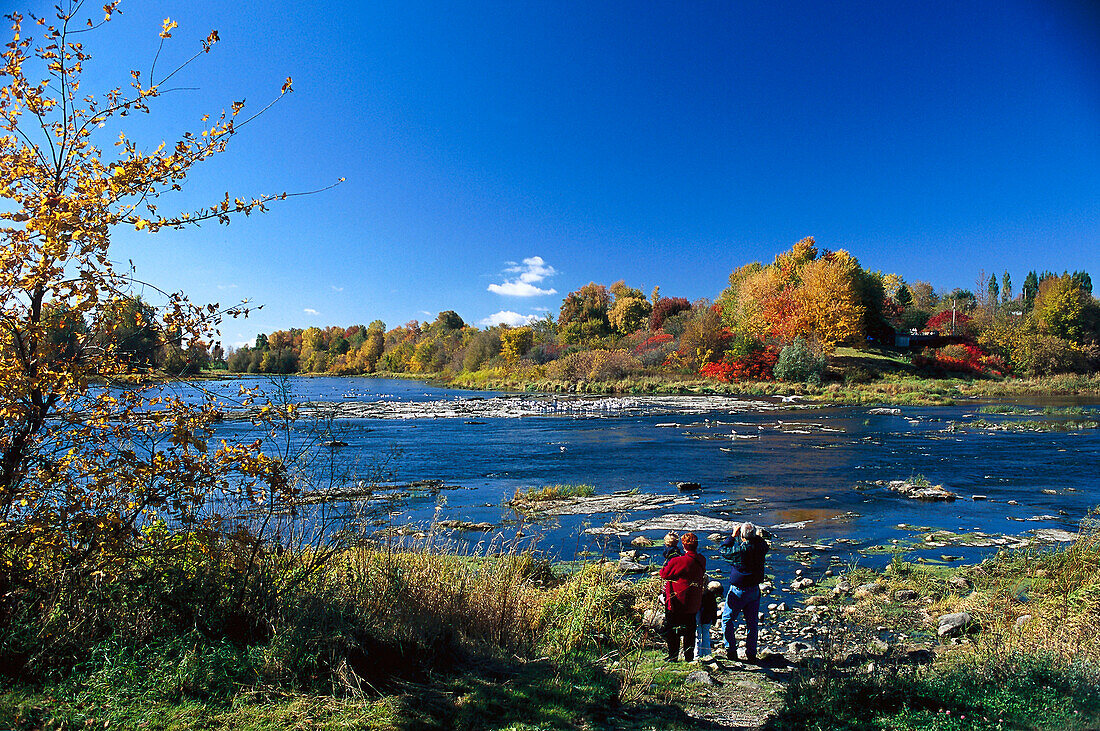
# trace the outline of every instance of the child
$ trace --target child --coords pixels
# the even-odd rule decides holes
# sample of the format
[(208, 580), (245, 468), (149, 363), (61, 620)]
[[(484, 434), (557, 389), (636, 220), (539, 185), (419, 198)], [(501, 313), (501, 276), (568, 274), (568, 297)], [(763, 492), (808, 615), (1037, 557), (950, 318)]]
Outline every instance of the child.
[(669, 531), (664, 538), (664, 543), (665, 549), (663, 552), (663, 557), (666, 563), (670, 559), (683, 554), (679, 544), (679, 538), (675, 532)]
[(717, 581), (710, 581), (704, 590), (700, 607), (697, 616), (696, 641), (695, 648), (695, 657), (700, 660), (712, 654), (711, 647), (711, 628), (718, 617), (718, 599), (722, 594), (722, 584)]

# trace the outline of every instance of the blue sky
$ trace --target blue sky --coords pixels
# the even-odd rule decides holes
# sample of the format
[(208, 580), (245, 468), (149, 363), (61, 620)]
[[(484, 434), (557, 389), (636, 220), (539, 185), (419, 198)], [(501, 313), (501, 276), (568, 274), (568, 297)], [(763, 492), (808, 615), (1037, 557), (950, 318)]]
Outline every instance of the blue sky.
[(125, 81), (129, 67), (148, 68), (165, 16), (180, 23), (159, 64), (180, 56), (215, 27), (223, 40), (194, 66), (148, 118), (133, 120), (136, 136), (151, 143), (198, 126), (198, 117), (242, 98), (257, 109), (292, 75), (295, 91), (243, 131), (224, 156), (199, 170), (175, 202), (185, 207), (231, 194), (310, 190), (346, 178), (335, 190), (274, 205), (268, 214), (187, 232), (117, 233), (115, 257), (133, 261), (141, 277), (167, 290), (182, 289), (201, 302), (251, 299), (264, 309), (223, 329), (225, 343), (239, 343), (275, 329), (384, 320), (390, 327), (452, 308), (474, 325), (504, 311), (526, 316), (557, 310), (566, 293), (590, 281), (615, 282), (691, 299), (717, 296), (734, 266), (772, 257), (809, 234), (824, 248), (847, 248), (867, 268), (930, 281), (938, 287), (973, 287), (979, 271), (1009, 271), (1018, 288), (1028, 269), (1100, 271), (1100, 15), (1094, 2), (751, 3), (741, 2), (502, 2), (496, 3), (190, 2), (126, 2), (105, 33), (85, 39), (94, 56), (85, 90)]

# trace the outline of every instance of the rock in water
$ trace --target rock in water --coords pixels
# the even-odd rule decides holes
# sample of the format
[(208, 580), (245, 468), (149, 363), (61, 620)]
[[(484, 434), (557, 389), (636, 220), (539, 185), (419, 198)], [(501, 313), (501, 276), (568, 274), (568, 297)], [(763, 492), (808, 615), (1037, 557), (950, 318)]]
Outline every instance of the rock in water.
[(889, 489), (911, 499), (938, 502), (953, 502), (958, 496), (954, 493), (949, 491), (942, 485), (933, 485), (925, 483), (915, 484), (905, 480), (896, 480), (889, 483)]
[(972, 621), (971, 615), (967, 612), (959, 612), (950, 614), (943, 615), (938, 618), (938, 632), (939, 637), (954, 636), (961, 633)]
[(701, 484), (696, 482), (675, 482), (671, 484), (673, 484), (681, 491), (692, 491), (701, 489)]

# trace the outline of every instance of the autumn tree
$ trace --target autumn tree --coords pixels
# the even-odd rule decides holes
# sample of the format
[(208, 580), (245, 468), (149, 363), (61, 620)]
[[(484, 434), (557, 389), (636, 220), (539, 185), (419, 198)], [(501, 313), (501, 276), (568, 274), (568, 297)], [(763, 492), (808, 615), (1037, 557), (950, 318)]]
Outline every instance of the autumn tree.
[[(160, 33), (160, 73), (132, 71), (130, 84), (95, 96), (81, 85), (92, 59), (82, 40), (113, 17), (119, 2), (109, 2), (97, 18), (79, 17), (82, 2), (61, 0), (54, 19), (9, 14), (13, 38), (0, 58), (0, 195), (5, 201), (0, 217), (0, 486), (0, 531), (10, 534), (4, 545), (24, 557), (39, 549), (81, 548), (83, 556), (123, 539), (134, 526), (160, 515), (183, 521), (197, 521), (211, 489), (249, 496), (261, 488), (276, 492), (284, 484), (280, 465), (252, 448), (208, 443), (218, 406), (209, 398), (197, 404), (157, 397), (157, 409), (146, 418), (133, 417), (151, 405), (141, 389), (89, 390), (89, 380), (107, 382), (146, 364), (145, 356), (128, 349), (133, 340), (119, 329), (171, 335), (184, 344), (215, 337), (220, 317), (246, 313), (246, 307), (193, 306), (182, 293), (164, 293), (165, 304), (154, 311), (131, 307), (120, 325), (118, 308), (134, 302), (132, 273), (117, 269), (111, 255), (112, 233), (121, 226), (152, 233), (259, 212), (283, 194), (244, 198), (227, 194), (196, 210), (165, 214), (161, 209), (163, 195), (180, 190), (194, 167), (220, 153), (254, 116), (243, 116), (244, 102), (233, 102), (225, 112), (200, 119), (201, 129), (183, 134), (178, 140), (145, 150), (118, 127), (129, 115), (147, 113), (166, 91), (162, 84), (213, 48), (218, 32), (208, 34), (194, 54), (173, 66), (164, 64), (175, 23), (166, 19)], [(280, 96), (291, 90), (288, 78)]]
[(533, 330), (529, 327), (521, 327), (508, 329), (501, 332), (500, 336), (501, 344), (501, 353), (509, 364), (515, 364), (531, 347), (533, 343)]
[(661, 329), (664, 326), (665, 320), (680, 313), (691, 309), (691, 304), (686, 298), (680, 297), (661, 297), (653, 304), (649, 320), (649, 329), (654, 332)]
[(808, 237), (796, 243), (790, 251), (779, 254), (771, 265), (751, 264), (735, 269), (730, 276), (730, 285), (719, 298), (718, 305), (727, 326), (740, 336), (764, 341), (773, 338), (788, 343), (798, 336), (814, 341), (827, 351), (840, 342), (859, 340), (867, 330), (868, 323), (881, 321), (883, 293), (882, 278), (862, 270), (857, 261), (845, 251), (827, 252), (820, 256), (814, 238)]
[(608, 317), (611, 327), (621, 334), (626, 335), (633, 333), (646, 325), (653, 307), (640, 290), (628, 287), (621, 280), (611, 285), (610, 291), (614, 296), (614, 300), (608, 311)]
[(558, 327), (559, 336), (563, 342), (581, 342), (608, 335), (611, 331), (608, 310), (611, 299), (607, 287), (592, 282), (568, 294), (564, 299), (559, 312)]
[(1080, 344), (1085, 335), (1084, 318), (1089, 297), (1078, 282), (1072, 275), (1065, 274), (1060, 277), (1048, 277), (1039, 284), (1034, 302), (1033, 315), (1043, 333)]

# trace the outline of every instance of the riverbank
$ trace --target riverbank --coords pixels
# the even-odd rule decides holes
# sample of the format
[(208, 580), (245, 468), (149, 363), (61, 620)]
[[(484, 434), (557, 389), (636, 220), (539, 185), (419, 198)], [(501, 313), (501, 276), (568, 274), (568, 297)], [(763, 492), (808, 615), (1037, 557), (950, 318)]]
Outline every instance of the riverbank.
[(1078, 541), (1063, 548), (1004, 552), (979, 564), (950, 568), (916, 564), (901, 553), (882, 571), (829, 572), (765, 586), (762, 664), (749, 665), (722, 654), (697, 665), (665, 663), (655, 635), (643, 628), (645, 615), (657, 606), (660, 581), (630, 579), (615, 561), (554, 567), (527, 553), (496, 550), (487, 555), (454, 554), (431, 537), (417, 549), (349, 548), (330, 554), (259, 551), (251, 568), (240, 561), (240, 538), (198, 538), (146, 546), (96, 579), (61, 584), (40, 573), (3, 598), (2, 658), (5, 677), (0, 695), (0, 726), (16, 729), (95, 727), (159, 729), (360, 728), (374, 729), (719, 728), (1084, 729), (1100, 724), (1100, 536), (1088, 520)]

